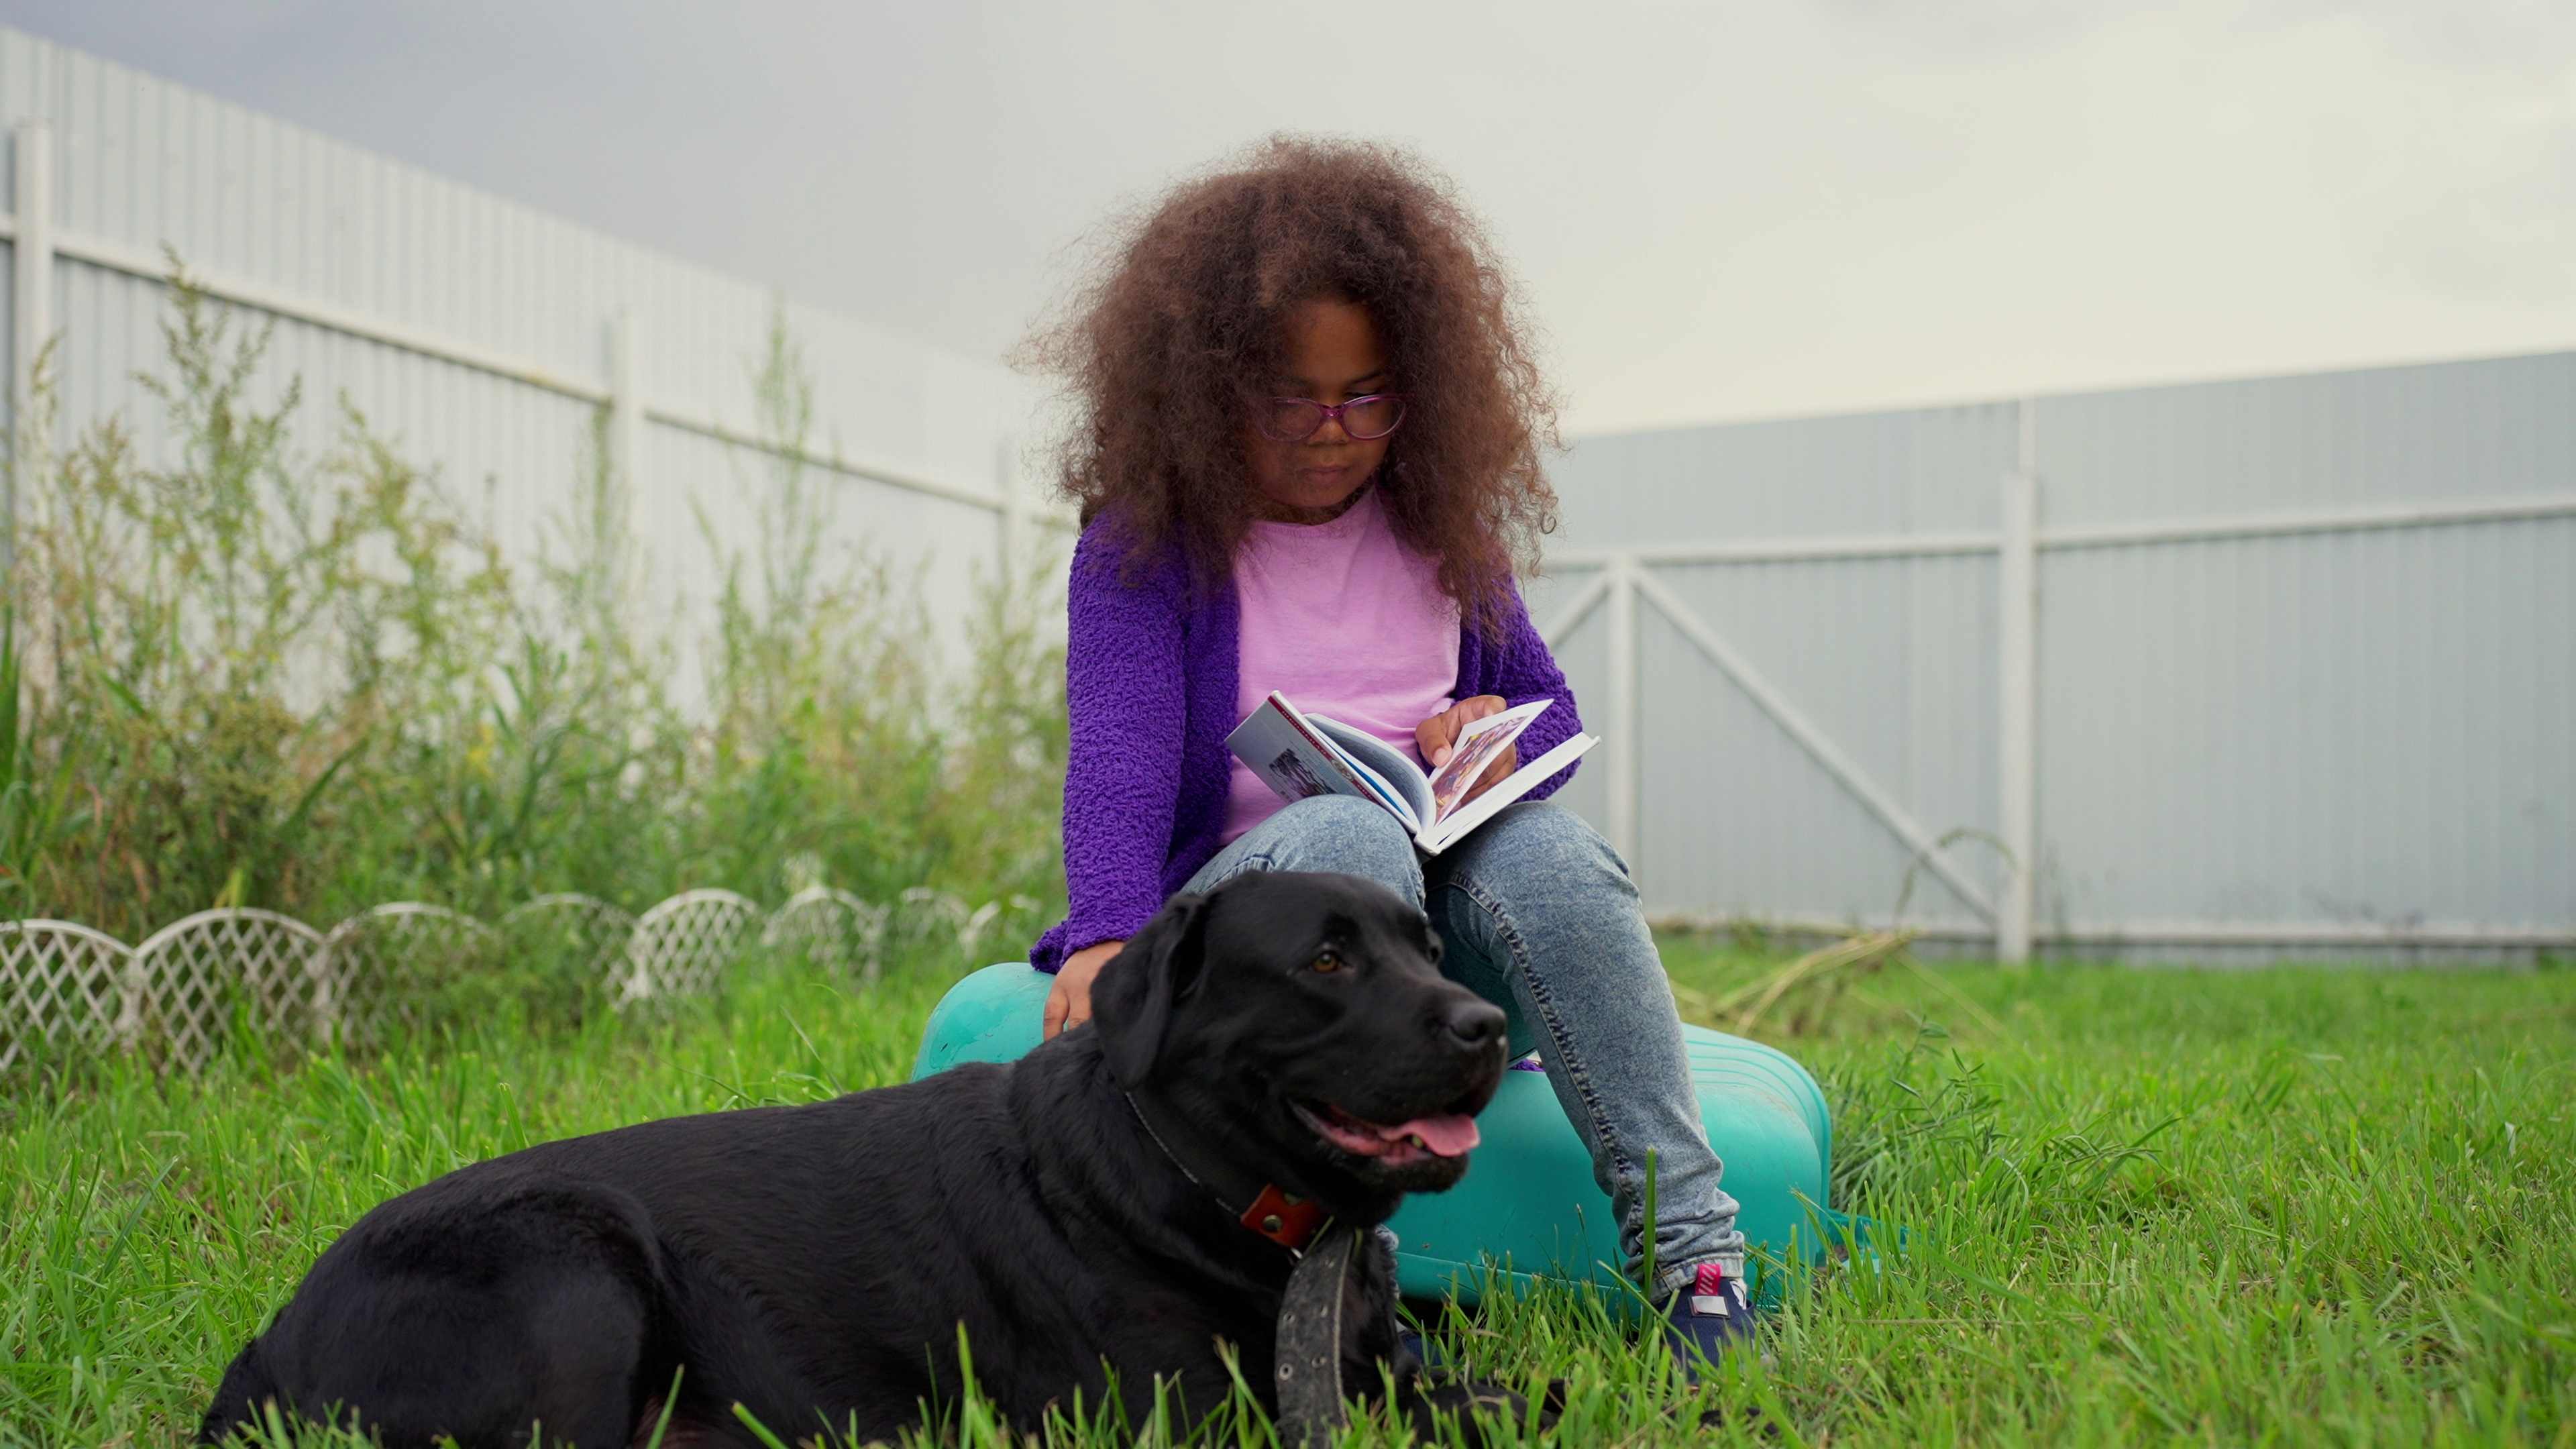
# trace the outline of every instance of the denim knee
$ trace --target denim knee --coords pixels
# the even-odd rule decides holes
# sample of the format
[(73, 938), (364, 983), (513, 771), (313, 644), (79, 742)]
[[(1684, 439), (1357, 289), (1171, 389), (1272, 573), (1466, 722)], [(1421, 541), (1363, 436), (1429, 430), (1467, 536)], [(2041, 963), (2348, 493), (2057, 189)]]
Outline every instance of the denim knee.
[(1637, 893), (1624, 863), (1600, 833), (1574, 811), (1553, 801), (1524, 801), (1513, 804), (1448, 852), (1450, 870), (1507, 896), (1513, 883), (1543, 882), (1549, 895), (1589, 886), (1633, 899)]
[(1377, 881), (1419, 908), (1423, 898), (1421, 869), (1410, 837), (1388, 811), (1350, 795), (1321, 795), (1287, 804), (1236, 843), (1249, 849), (1241, 863), (1244, 869), (1342, 872)]

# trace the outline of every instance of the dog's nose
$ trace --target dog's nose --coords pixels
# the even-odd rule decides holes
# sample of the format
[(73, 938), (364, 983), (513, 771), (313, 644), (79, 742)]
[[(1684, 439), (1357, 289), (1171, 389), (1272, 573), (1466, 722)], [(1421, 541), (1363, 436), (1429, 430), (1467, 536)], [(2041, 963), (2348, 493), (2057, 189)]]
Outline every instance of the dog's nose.
[(1441, 1029), (1456, 1043), (1471, 1050), (1483, 1050), (1501, 1038), (1506, 1028), (1505, 1012), (1481, 999), (1471, 999), (1451, 1005), (1440, 1020)]

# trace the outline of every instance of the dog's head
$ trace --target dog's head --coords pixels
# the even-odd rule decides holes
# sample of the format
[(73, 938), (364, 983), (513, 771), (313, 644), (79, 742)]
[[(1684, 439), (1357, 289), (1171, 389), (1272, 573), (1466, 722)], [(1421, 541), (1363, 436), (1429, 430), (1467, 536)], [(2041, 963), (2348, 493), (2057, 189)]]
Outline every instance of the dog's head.
[(1204, 896), (1179, 895), (1102, 970), (1091, 993), (1095, 1025), (1112, 1075), (1129, 1088), (1150, 1084), (1208, 1134), (1290, 1191), (1319, 1200), (1348, 1222), (1383, 1217), (1402, 1192), (1445, 1190), (1462, 1176), (1477, 1138), (1472, 1118), (1493, 1096), (1506, 1064), (1504, 1013), (1438, 972), (1439, 943), (1422, 914), (1373, 881), (1337, 874), (1248, 871)]

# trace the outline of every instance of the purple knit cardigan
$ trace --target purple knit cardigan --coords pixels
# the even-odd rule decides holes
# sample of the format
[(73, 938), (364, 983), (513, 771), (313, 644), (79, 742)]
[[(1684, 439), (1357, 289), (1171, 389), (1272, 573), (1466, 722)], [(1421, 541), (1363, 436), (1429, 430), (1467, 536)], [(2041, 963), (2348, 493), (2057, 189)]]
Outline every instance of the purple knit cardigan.
[[(1128, 550), (1122, 531), (1105, 517), (1087, 526), (1076, 548), (1070, 574), (1067, 680), (1071, 738), (1062, 818), (1070, 914), (1041, 937), (1029, 955), (1036, 968), (1053, 973), (1068, 955), (1093, 944), (1132, 937), (1219, 848), (1233, 763), (1225, 739), (1237, 721), (1239, 608), (1232, 585), (1196, 592), (1177, 548), (1122, 579)], [(1557, 701), (1517, 741), (1521, 758), (1531, 759), (1574, 735), (1581, 727), (1570, 688), (1513, 587), (1498, 640), (1484, 640), (1474, 628), (1462, 629), (1455, 696), (1498, 695), (1515, 705), (1541, 697)], [(1572, 765), (1528, 793), (1542, 799), (1572, 777)]]

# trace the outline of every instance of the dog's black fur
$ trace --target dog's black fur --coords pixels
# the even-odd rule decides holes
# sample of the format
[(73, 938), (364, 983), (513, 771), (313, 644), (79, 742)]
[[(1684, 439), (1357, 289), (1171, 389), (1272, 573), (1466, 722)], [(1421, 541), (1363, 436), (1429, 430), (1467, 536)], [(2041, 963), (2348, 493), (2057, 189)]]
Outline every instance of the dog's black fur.
[[(1277, 1315), (1294, 1256), (1236, 1221), (1145, 1132), (1122, 1087), (1148, 1085), (1259, 1179), (1321, 1202), (1342, 1226), (1380, 1223), (1408, 1192), (1451, 1186), (1465, 1159), (1420, 1156), (1394, 1169), (1325, 1140), (1307, 1114), (1326, 1105), (1378, 1123), (1481, 1109), (1499, 1084), (1505, 1053), (1502, 1013), (1437, 973), (1438, 945), (1422, 916), (1382, 888), (1351, 876), (1252, 872), (1204, 896), (1178, 896), (1098, 976), (1093, 1019), (1009, 1066), (964, 1065), (924, 1081), (818, 1103), (667, 1120), (539, 1146), (463, 1169), (376, 1207), (322, 1254), (291, 1301), (230, 1366), (201, 1425), (200, 1441), (218, 1440), (274, 1402), (291, 1416), (365, 1425), (387, 1444), (527, 1445), (535, 1423), (548, 1441), (599, 1448), (647, 1438), (681, 1369), (668, 1443), (756, 1443), (731, 1412), (737, 1401), (779, 1435), (885, 1439), (960, 1396), (959, 1325), (979, 1388), (1017, 1427), (1038, 1428), (1049, 1405), (1102, 1404), (1110, 1364), (1133, 1424), (1150, 1410), (1156, 1376), (1176, 1381), (1186, 1412), (1205, 1413), (1231, 1392), (1219, 1341), (1239, 1350), (1243, 1376), (1267, 1399)], [(1495, 1401), (1465, 1387), (1430, 1388), (1398, 1346), (1391, 1256), (1372, 1245), (1345, 1290), (1343, 1374), (1355, 1393), (1395, 1378), (1408, 1413)]]

